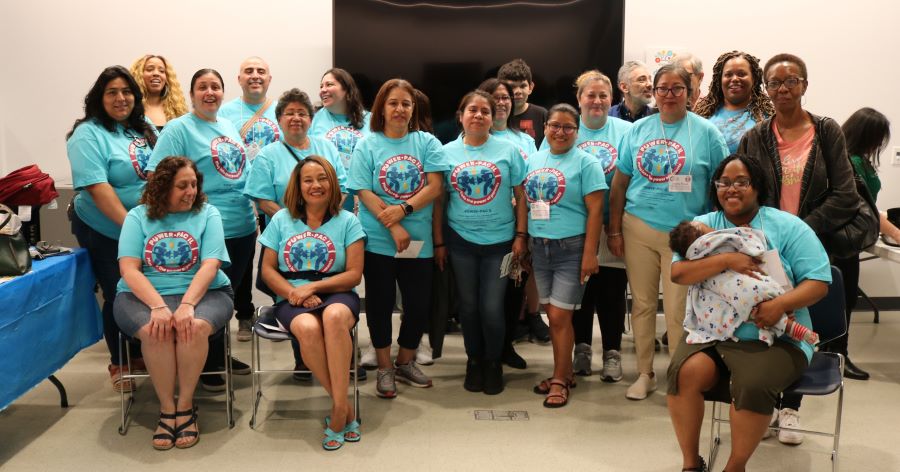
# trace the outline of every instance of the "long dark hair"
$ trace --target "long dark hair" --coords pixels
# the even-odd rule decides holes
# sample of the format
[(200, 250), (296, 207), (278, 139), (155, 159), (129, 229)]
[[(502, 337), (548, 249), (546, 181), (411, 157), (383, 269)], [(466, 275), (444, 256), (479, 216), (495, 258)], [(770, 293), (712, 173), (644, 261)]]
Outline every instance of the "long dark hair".
[(887, 146), (890, 140), (890, 123), (885, 115), (870, 107), (864, 107), (853, 113), (842, 126), (842, 131), (846, 141), (848, 154), (860, 156), (867, 160), (871, 167), (876, 170), (880, 163), (879, 155)]
[(75, 121), (73, 127), (66, 135), (66, 139), (70, 138), (77, 127), (85, 121), (96, 120), (106, 129), (110, 132), (115, 132), (117, 123), (114, 119), (107, 114), (103, 104), (103, 96), (107, 85), (113, 80), (119, 78), (124, 80), (132, 92), (134, 99), (134, 106), (132, 112), (126, 119), (126, 127), (135, 130), (144, 137), (151, 148), (156, 144), (156, 135), (151, 126), (144, 118), (143, 96), (139, 86), (128, 70), (121, 66), (116, 65), (105, 68), (101, 73), (85, 97), (84, 102), (84, 110), (85, 116)]
[(715, 170), (710, 182), (709, 195), (709, 199), (715, 210), (721, 210), (718, 198), (718, 193), (716, 187), (715, 182), (719, 180), (724, 172), (725, 167), (731, 162), (737, 160), (744, 164), (748, 171), (751, 186), (757, 193), (757, 202), (761, 205), (768, 201), (769, 195), (766, 183), (766, 175), (761, 162), (757, 157), (747, 154), (735, 153), (725, 158)]
[(350, 123), (354, 129), (361, 130), (363, 126), (364, 107), (361, 93), (352, 76), (349, 72), (341, 68), (331, 68), (324, 73), (322, 77), (328, 74), (332, 75), (338, 83), (340, 83), (346, 93), (346, 113)]
[(491, 97), (497, 89), (502, 86), (505, 88), (510, 97), (510, 110), (507, 117), (507, 129), (512, 131), (513, 133), (518, 134), (522, 132), (513, 124), (512, 86), (509, 82), (496, 78), (488, 78), (481, 83), (478, 87), (478, 90), (486, 91)]

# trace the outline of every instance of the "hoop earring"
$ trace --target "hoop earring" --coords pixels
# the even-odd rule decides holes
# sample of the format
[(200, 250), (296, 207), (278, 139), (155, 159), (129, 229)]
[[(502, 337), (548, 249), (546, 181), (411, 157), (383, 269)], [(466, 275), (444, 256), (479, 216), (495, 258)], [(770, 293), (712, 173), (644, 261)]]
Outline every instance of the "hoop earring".
[(167, 97), (169, 92), (169, 87), (167, 83), (162, 90), (161, 93), (161, 98), (163, 98), (163, 99)]

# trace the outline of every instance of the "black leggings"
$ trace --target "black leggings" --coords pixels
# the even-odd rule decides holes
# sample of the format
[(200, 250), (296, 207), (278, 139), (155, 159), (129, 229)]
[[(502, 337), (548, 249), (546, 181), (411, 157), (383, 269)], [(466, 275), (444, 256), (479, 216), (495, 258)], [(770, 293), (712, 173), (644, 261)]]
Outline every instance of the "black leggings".
[(433, 258), (402, 259), (381, 255), (366, 251), (364, 257), (364, 269), (366, 308), (366, 319), (373, 348), (377, 349), (389, 347), (392, 341), (392, 314), (396, 299), (396, 291), (395, 286), (399, 286), (403, 303), (403, 314), (397, 341), (401, 348), (417, 349), (421, 338), (427, 326), (431, 311), (431, 301), (433, 266)]
[(575, 334), (575, 343), (592, 344), (592, 332), (593, 316), (596, 311), (601, 331), (602, 350), (621, 350), (621, 341), (624, 329), (627, 276), (625, 269), (606, 267), (600, 267), (598, 273), (591, 276), (587, 284), (580, 308), (574, 312), (572, 322)]

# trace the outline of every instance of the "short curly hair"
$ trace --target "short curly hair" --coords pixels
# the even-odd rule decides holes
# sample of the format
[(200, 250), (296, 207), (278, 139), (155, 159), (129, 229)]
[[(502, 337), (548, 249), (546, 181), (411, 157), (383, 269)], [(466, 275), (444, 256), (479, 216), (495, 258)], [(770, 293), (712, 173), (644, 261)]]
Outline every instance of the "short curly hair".
[(169, 214), (169, 205), (168, 198), (173, 188), (176, 174), (183, 168), (189, 167), (195, 172), (197, 179), (197, 194), (190, 211), (197, 213), (208, 199), (202, 190), (203, 180), (203, 175), (199, 172), (195, 163), (187, 157), (179, 156), (169, 156), (161, 160), (149, 177), (139, 202), (147, 206), (147, 216), (152, 220), (162, 219)]
[(679, 255), (683, 258), (687, 258), (688, 250), (694, 241), (704, 234), (702, 230), (690, 222), (686, 220), (679, 223), (669, 234), (669, 246), (671, 250)]

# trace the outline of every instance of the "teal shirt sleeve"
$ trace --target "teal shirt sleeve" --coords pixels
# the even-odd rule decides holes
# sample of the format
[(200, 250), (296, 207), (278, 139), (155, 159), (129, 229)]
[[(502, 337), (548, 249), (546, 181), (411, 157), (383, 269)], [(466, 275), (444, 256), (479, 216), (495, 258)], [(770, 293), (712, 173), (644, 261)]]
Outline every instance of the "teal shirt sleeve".
[(173, 122), (164, 127), (158, 139), (145, 170), (147, 172), (153, 172), (160, 161), (166, 157), (174, 155), (185, 155), (185, 147), (182, 134), (182, 128)]
[(231, 263), (229, 255), (226, 247), (222, 219), (219, 211), (214, 206), (206, 204), (204, 208), (206, 212), (206, 226), (201, 239), (200, 246), (200, 260), (216, 259), (222, 262), (222, 267), (228, 267)]
[(268, 146), (262, 149), (255, 159), (250, 169), (243, 193), (246, 197), (255, 200), (268, 200), (278, 202), (281, 200), (276, 194), (274, 182), (275, 178), (273, 166), (268, 153), (273, 151)]
[(258, 241), (261, 245), (277, 253), (280, 240), (281, 240), (281, 222), (288, 210), (282, 209), (274, 214), (271, 220), (261, 235), (259, 236)]
[(145, 213), (146, 209), (142, 204), (128, 212), (122, 226), (118, 244), (118, 259), (125, 257), (135, 258), (143, 261), (143, 249), (144, 233), (142, 227), (142, 219), (139, 213)]
[(510, 172), (511, 186), (523, 185), (527, 172), (526, 160), (522, 159), (517, 149), (513, 147), (510, 152), (509, 163), (510, 161)]
[(348, 212), (343, 212), (346, 213), (347, 219), (346, 227), (344, 232), (345, 234), (344, 246), (347, 247), (359, 240), (365, 239), (366, 235), (361, 224), (356, 216)]
[(98, 183), (108, 183), (108, 169), (105, 157), (100, 145), (98, 137), (88, 123), (81, 123), (67, 142), (67, 152), (71, 167), (73, 180), (73, 186), (76, 191)]
[(635, 152), (631, 137), (634, 132), (636, 127), (632, 126), (623, 138), (619, 150), (619, 156), (616, 165), (616, 169), (630, 178), (633, 176), (634, 168), (634, 161)]
[(781, 224), (783, 230), (789, 228), (791, 233), (780, 250), (785, 260), (789, 261), (795, 285), (807, 280), (815, 280), (830, 283), (832, 282), (830, 263), (827, 253), (813, 230), (799, 218), (794, 217), (794, 224)]
[(373, 160), (371, 154), (368, 149), (368, 142), (365, 138), (357, 145), (352, 154), (348, 186), (351, 191), (369, 190), (373, 190)]
[(326, 156), (324, 156), (332, 165), (335, 170), (341, 193), (347, 193), (349, 192), (347, 184), (348, 176), (347, 172), (343, 165), (337, 149), (334, 144), (330, 141), (322, 139), (324, 146)]
[(449, 163), (444, 153), (442, 145), (439, 140), (429, 133), (420, 132), (426, 136), (425, 151), (422, 158), (423, 167), (425, 172), (444, 172), (449, 170)]
[(608, 190), (604, 173), (600, 162), (593, 157), (582, 151), (582, 162), (581, 179), (582, 197), (599, 190)]
[(545, 136), (538, 150), (544, 150), (549, 148), (549, 145)]

